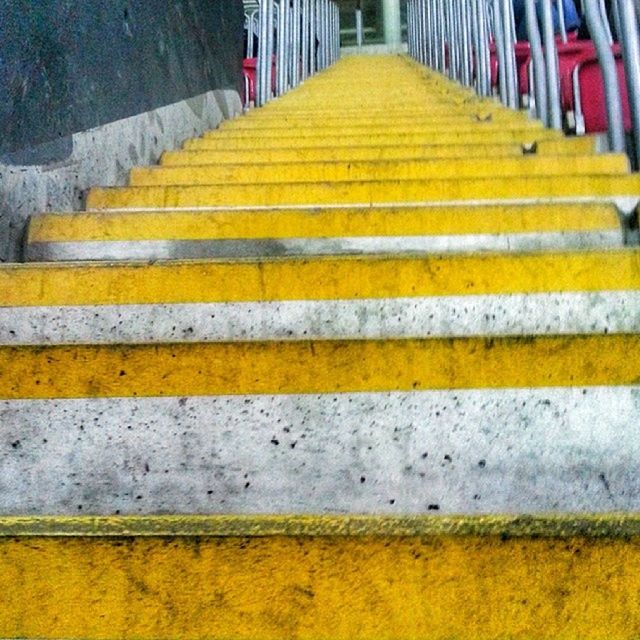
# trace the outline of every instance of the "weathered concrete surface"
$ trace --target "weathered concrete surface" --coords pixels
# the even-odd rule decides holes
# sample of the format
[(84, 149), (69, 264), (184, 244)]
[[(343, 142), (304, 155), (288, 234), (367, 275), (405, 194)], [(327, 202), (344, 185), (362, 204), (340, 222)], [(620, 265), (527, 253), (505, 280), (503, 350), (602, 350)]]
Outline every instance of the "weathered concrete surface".
[(87, 344), (120, 344), (249, 340), (272, 340), (359, 338), (363, 339), (429, 337), (573, 334), (640, 333), (640, 291), (608, 292), (593, 293), (565, 293), (459, 296), (436, 296), (429, 298), (414, 298), (238, 303), (127, 305), (0, 307), (0, 345)]
[(0, 402), (0, 511), (5, 514), (150, 513), (289, 513), (293, 512), (454, 513), (637, 511), (640, 507), (640, 480), (636, 471), (640, 453), (640, 391), (639, 387), (607, 387), (440, 391), (436, 392), (237, 396), (149, 399), (18, 401)]
[(402, 254), (423, 254), (490, 251), (534, 251), (548, 249), (578, 249), (620, 247), (623, 243), (622, 229), (612, 231), (465, 235), (413, 236), (307, 239), (225, 240), (201, 240), (191, 241), (177, 240), (143, 241), (105, 241), (58, 243), (29, 243), (25, 248), (25, 260), (36, 262), (80, 260), (99, 261), (228, 258), (254, 258), (268, 256), (292, 256)]
[(136, 165), (157, 163), (163, 151), (176, 148), (189, 138), (200, 135), (206, 130), (216, 127), (223, 119), (237, 115), (241, 109), (239, 96), (235, 90), (216, 90), (170, 105), (69, 136), (66, 140), (68, 151), (65, 157), (41, 164), (0, 164), (0, 261), (17, 261), (21, 255), (21, 244), (28, 217), (35, 213), (54, 210), (69, 211), (83, 209), (86, 192), (93, 185), (126, 185), (129, 170)]

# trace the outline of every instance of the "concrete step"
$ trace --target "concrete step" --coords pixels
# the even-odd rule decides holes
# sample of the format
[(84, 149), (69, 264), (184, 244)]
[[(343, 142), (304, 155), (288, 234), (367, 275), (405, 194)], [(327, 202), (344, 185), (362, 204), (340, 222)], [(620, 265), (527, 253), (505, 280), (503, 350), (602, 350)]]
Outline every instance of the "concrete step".
[(345, 205), (369, 203), (388, 204), (404, 203), (408, 204), (475, 201), (498, 204), (505, 200), (525, 203), (541, 199), (564, 198), (581, 198), (587, 201), (602, 199), (612, 200), (617, 198), (636, 201), (640, 192), (640, 176), (635, 175), (581, 175), (512, 177), (507, 182), (500, 177), (488, 178), (330, 182), (326, 183), (306, 182), (259, 184), (228, 184), (189, 186), (162, 186), (107, 188), (92, 188), (87, 197), (88, 210), (206, 207), (328, 205), (339, 203)]
[(25, 346), (0, 347), (0, 399), (4, 428), (0, 453), (0, 508), (4, 514), (53, 513), (190, 513), (422, 513), (433, 503), (444, 513), (499, 513), (516, 508), (524, 512), (638, 510), (640, 491), (633, 461), (640, 455), (635, 435), (640, 395), (640, 333), (629, 334), (539, 335), (524, 337), (274, 341), (188, 343)]
[(199, 342), (240, 340), (425, 338), (432, 337), (624, 333), (635, 332), (640, 322), (638, 299), (640, 272), (638, 250), (541, 252), (528, 254), (472, 254), (432, 256), (352, 256), (142, 263), (24, 265), (0, 268), (0, 343), (10, 346), (52, 344)]
[(503, 128), (492, 130), (485, 130), (480, 127), (472, 131), (455, 130), (420, 133), (385, 134), (372, 134), (330, 135), (319, 133), (312, 135), (300, 137), (291, 132), (289, 136), (263, 137), (257, 136), (235, 137), (216, 131), (217, 135), (206, 138), (189, 140), (184, 144), (184, 149), (245, 149), (249, 148), (257, 150), (272, 148), (292, 148), (312, 146), (318, 147), (335, 146), (370, 146), (432, 144), (496, 144), (517, 142), (521, 144), (532, 144), (540, 140), (559, 139), (561, 134), (553, 130), (524, 127), (511, 129)]
[(370, 115), (363, 121), (363, 114), (323, 116), (287, 115), (270, 116), (263, 114), (259, 117), (240, 117), (222, 122), (219, 127), (219, 131), (234, 130), (254, 130), (263, 128), (285, 130), (291, 126), (322, 129), (347, 127), (360, 128), (378, 127), (393, 128), (399, 128), (408, 126), (423, 127), (441, 125), (445, 127), (458, 124), (463, 125), (477, 124), (482, 125), (500, 122), (525, 123), (531, 123), (523, 114), (516, 112), (504, 111), (500, 109), (488, 110), (479, 109), (469, 113), (430, 115), (423, 113), (414, 114), (408, 113), (396, 115), (392, 117), (381, 115)]
[(286, 518), (226, 517), (193, 518), (5, 519), (0, 523), (0, 586), (6, 606), (0, 610), (0, 634), (6, 637), (46, 637), (55, 640), (100, 640), (108, 636), (131, 640), (224, 638), (280, 640), (284, 633), (302, 640), (330, 637), (336, 640), (378, 640), (382, 638), (440, 640), (455, 637), (478, 637), (493, 640), (509, 637), (571, 638), (628, 640), (634, 637), (638, 612), (639, 523), (634, 515), (614, 515), (605, 517), (565, 516), (478, 518), (329, 518), (307, 517)]
[(387, 237), (398, 236), (504, 234), (558, 232), (613, 231), (619, 228), (619, 213), (611, 203), (568, 201), (560, 203), (551, 201), (528, 204), (515, 203), (484, 205), (476, 203), (412, 206), (336, 206), (313, 208), (253, 208), (185, 210), (50, 213), (34, 216), (29, 224), (27, 243), (94, 241), (181, 240), (364, 237), (372, 236)]
[(0, 270), (0, 399), (0, 417), (6, 426), (0, 443), (0, 508), (3, 513), (237, 513), (310, 511), (321, 512), (420, 513), (433, 504), (443, 513), (496, 513), (517, 507), (523, 511), (637, 509), (635, 425), (637, 421), (640, 337), (640, 259), (637, 250), (413, 258), (334, 258), (135, 264), (8, 266)]
[(600, 174), (623, 175), (629, 173), (629, 161), (625, 153), (596, 155), (575, 156), (575, 163), (567, 163), (564, 158), (532, 155), (513, 158), (495, 158), (490, 164), (484, 158), (458, 159), (328, 162), (294, 162), (257, 165), (231, 165), (140, 167), (134, 168), (130, 173), (129, 185), (134, 186), (171, 185), (199, 185), (243, 183), (248, 184), (305, 182), (331, 182), (373, 180), (409, 180), (459, 178), (487, 178), (499, 175), (505, 178), (514, 177), (575, 175), (577, 166), (583, 174)]
[(445, 144), (362, 146), (340, 147), (303, 147), (287, 149), (242, 149), (227, 151), (218, 149), (165, 152), (161, 159), (161, 165), (239, 163), (260, 164), (275, 162), (288, 162), (382, 160), (456, 158), (494, 158), (520, 156), (527, 154), (542, 156), (578, 156), (594, 153), (594, 141), (589, 137), (539, 141), (526, 145), (520, 143), (482, 144)]
[(470, 251), (527, 251), (555, 248), (620, 246), (626, 241), (621, 216), (612, 204), (569, 203), (563, 204), (435, 206), (413, 207), (278, 209), (191, 211), (164, 211), (69, 214), (45, 214), (32, 218), (26, 239), (25, 256), (26, 261), (83, 260), (146, 260), (227, 257), (257, 257), (273, 255), (319, 255), (429, 252), (434, 253)]
[(222, 163), (255, 165), (276, 162), (337, 162), (385, 160), (404, 160), (451, 158), (519, 157), (523, 155), (523, 146), (518, 143), (504, 143), (502, 144), (482, 144), (470, 145), (462, 144), (448, 145), (444, 144), (368, 146), (364, 145), (348, 147), (311, 147), (263, 149), (255, 150), (247, 148), (227, 151), (219, 149), (200, 150), (188, 150), (165, 152), (161, 159), (161, 165), (200, 164), (217, 164)]
[(263, 126), (257, 133), (255, 129), (235, 128), (221, 128), (205, 132), (204, 138), (220, 139), (255, 138), (292, 137), (293, 135), (303, 138), (309, 138), (343, 136), (378, 136), (391, 135), (401, 137), (413, 135), (427, 137), (443, 132), (454, 132), (462, 134), (473, 133), (481, 131), (486, 133), (510, 130), (520, 131), (524, 130), (543, 131), (542, 123), (538, 121), (523, 121), (517, 120), (498, 122), (452, 122), (447, 125), (440, 122), (428, 123), (421, 125), (400, 123), (396, 124), (360, 126), (347, 125), (317, 128), (312, 126), (306, 126), (302, 127), (291, 124), (287, 129), (276, 127)]

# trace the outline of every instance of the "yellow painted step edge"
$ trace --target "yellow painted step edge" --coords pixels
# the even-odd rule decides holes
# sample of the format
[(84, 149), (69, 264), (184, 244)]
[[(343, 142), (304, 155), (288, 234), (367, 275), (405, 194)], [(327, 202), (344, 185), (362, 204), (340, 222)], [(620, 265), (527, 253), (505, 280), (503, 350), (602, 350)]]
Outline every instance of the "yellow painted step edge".
[(378, 340), (334, 340), (132, 345), (81, 345), (0, 347), (0, 400), (244, 395), (397, 392), (461, 389), (539, 388), (640, 385), (640, 335), (611, 334), (516, 337)]
[[(492, 640), (537, 638), (543, 640), (631, 640), (639, 637), (640, 541), (636, 516), (615, 516), (524, 519), (522, 524), (510, 519), (434, 519), (406, 523), (392, 519), (313, 521), (301, 527), (297, 518), (281, 518), (280, 533), (269, 531), (259, 518), (246, 521), (230, 536), (209, 535), (201, 519), (193, 534), (140, 536), (136, 520), (111, 519), (113, 534), (91, 537), (91, 526), (75, 525), (89, 535), (0, 537), (0, 636), (8, 638), (39, 638), (49, 640), (155, 640), (162, 638), (244, 640), (281, 640), (284, 636), (302, 640), (461, 640), (465, 638)], [(107, 519), (95, 520), (100, 527)], [(328, 535), (312, 533), (324, 529)]]
[(86, 264), (10, 265), (0, 266), (0, 306), (29, 306), (187, 303), (298, 300), (371, 299), (441, 295), (469, 295), (612, 290), (640, 290), (640, 251), (633, 249), (618, 249), (609, 251), (557, 252), (522, 254), (492, 254), (416, 257), (406, 256), (286, 258), (265, 260), (162, 262), (151, 264)]
[(624, 175), (630, 172), (628, 157), (624, 154), (591, 155), (576, 157), (573, 163), (550, 156), (526, 156), (511, 158), (495, 158), (489, 163), (486, 159), (478, 158), (426, 160), (326, 162), (313, 162), (273, 163), (267, 166), (227, 165), (198, 165), (147, 167), (136, 167), (130, 171), (129, 186), (182, 185), (190, 186), (200, 185), (245, 183), (260, 184), (269, 183), (353, 181), (370, 180), (389, 180), (465, 178), (489, 178), (499, 175), (505, 179), (516, 177), (574, 175), (578, 172), (585, 174), (599, 174)]
[(126, 212), (52, 213), (33, 216), (29, 222), (27, 242), (171, 240), (298, 238), (479, 234), (486, 233), (520, 233), (620, 229), (620, 222), (615, 207), (607, 204), (568, 203), (563, 205), (524, 205), (447, 207), (358, 209), (279, 210), (237, 211), (202, 211)]
[(590, 199), (612, 197), (640, 198), (640, 175), (595, 175), (512, 177), (506, 181), (499, 178), (483, 178), (375, 181), (312, 182), (178, 186), (92, 188), (87, 198), (87, 210), (136, 209), (231, 206), (278, 206), (351, 204), (374, 203), (378, 204), (448, 202), (470, 200), (489, 203), (507, 199), (525, 203), (532, 200), (548, 198), (581, 198)]
[(585, 537), (592, 539), (610, 539), (640, 537), (640, 513), (626, 513), (596, 514), (540, 514), (457, 516), (411, 515), (218, 515), (90, 516), (0, 516), (0, 538), (67, 537), (99, 538), (116, 536), (135, 537), (187, 537), (196, 536), (221, 538), (228, 537), (277, 537), (281, 536), (338, 537), (383, 536), (387, 537), (424, 536), (493, 536), (513, 538), (536, 537), (558, 539)]

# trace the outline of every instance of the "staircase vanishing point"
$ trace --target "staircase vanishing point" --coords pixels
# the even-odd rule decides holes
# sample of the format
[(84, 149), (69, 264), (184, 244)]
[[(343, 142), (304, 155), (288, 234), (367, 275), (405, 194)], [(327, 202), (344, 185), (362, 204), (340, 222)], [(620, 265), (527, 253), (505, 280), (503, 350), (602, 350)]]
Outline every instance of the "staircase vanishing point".
[(591, 138), (568, 138), (473, 94), (403, 57), (348, 57), (284, 97), (164, 156), (159, 167), (132, 170), (129, 187), (92, 189), (85, 213), (41, 215), (32, 220), (25, 250), (30, 263), (0, 268), (0, 422), (0, 638), (85, 640), (393, 640), (464, 638), (638, 638), (640, 629), (640, 415), (640, 252), (634, 247), (640, 180), (620, 154), (595, 154)]

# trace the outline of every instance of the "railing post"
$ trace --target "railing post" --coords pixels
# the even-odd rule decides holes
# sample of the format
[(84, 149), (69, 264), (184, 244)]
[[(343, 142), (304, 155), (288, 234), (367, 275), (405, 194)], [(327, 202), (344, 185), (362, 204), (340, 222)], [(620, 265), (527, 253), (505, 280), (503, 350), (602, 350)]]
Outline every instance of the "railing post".
[(292, 0), (292, 8), (291, 15), (292, 19), (291, 28), (292, 41), (291, 60), (290, 70), (291, 86), (296, 87), (300, 82), (300, 72), (301, 34), (301, 0)]
[(320, 0), (309, 0), (309, 47), (308, 51), (309, 55), (308, 64), (309, 64), (308, 71), (308, 75), (312, 76), (316, 72), (317, 64), (316, 48), (317, 38), (317, 5)]
[(589, 30), (596, 48), (603, 75), (608, 122), (608, 135), (610, 150), (616, 152), (624, 152), (625, 146), (624, 129), (620, 94), (615, 61), (600, 11), (596, 0), (585, 0), (584, 7)]
[(542, 3), (542, 9), (543, 35), (547, 85), (548, 117), (548, 126), (559, 131), (562, 127), (562, 117), (560, 100), (559, 77), (558, 63), (552, 12), (552, 0), (540, 0)]
[(634, 163), (636, 169), (640, 168), (640, 39), (638, 31), (638, 22), (632, 0), (620, 0), (619, 4), (620, 18), (620, 29), (619, 36), (622, 47), (628, 98), (633, 131), (634, 153)]
[(273, 28), (274, 0), (260, 0), (259, 11), (259, 19), (260, 31), (258, 47), (258, 51), (256, 87), (256, 105), (261, 106), (267, 103), (271, 97), (272, 69), (273, 43)]
[(286, 69), (288, 42), (286, 35), (286, 10), (285, 6), (288, 0), (280, 0), (278, 7), (278, 17), (277, 21), (278, 27), (277, 31), (276, 64), (276, 96), (281, 96), (286, 90)]
[(362, 0), (358, 0), (358, 2), (355, 15), (356, 19), (356, 32), (357, 46), (362, 48), (364, 41), (363, 19), (362, 8)]
[(545, 126), (549, 126), (550, 122), (549, 118), (547, 88), (545, 74), (546, 69), (542, 44), (538, 23), (535, 4), (535, 0), (526, 0), (526, 15), (527, 29), (530, 46), (531, 58), (531, 62), (533, 70), (533, 90), (535, 98), (536, 114), (542, 121)]

